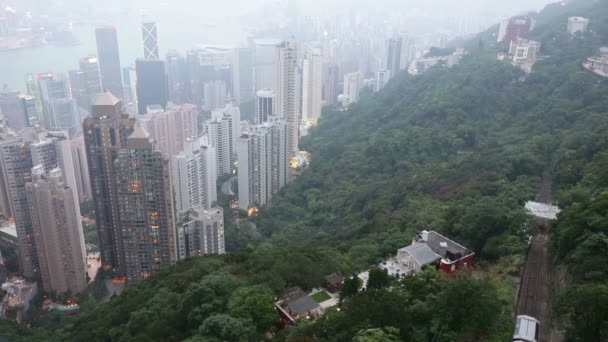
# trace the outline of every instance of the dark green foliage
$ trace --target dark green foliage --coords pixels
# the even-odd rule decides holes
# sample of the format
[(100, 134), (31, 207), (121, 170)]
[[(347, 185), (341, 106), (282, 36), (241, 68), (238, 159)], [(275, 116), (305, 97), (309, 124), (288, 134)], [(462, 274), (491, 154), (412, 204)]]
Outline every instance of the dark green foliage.
[(369, 277), (367, 285), (367, 289), (378, 289), (387, 288), (390, 284), (390, 278), (386, 269), (384, 269), (377, 267), (372, 267), (369, 272)]

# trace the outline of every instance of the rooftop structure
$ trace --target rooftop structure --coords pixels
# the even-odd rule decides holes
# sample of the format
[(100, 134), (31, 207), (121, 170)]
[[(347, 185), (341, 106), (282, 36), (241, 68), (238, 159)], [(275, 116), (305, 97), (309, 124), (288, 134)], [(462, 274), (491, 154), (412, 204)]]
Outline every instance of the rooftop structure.
[(603, 55), (605, 56), (593, 57), (588, 58), (583, 64), (583, 67), (588, 70), (600, 76), (608, 78), (608, 55)]
[(444, 272), (450, 273), (460, 268), (466, 268), (473, 265), (475, 260), (474, 257), (475, 253), (469, 249), (438, 233), (434, 231), (426, 231), (422, 231), (418, 239), (414, 241), (412, 245), (399, 249), (396, 262), (411, 272), (416, 272), (421, 270), (430, 265), (435, 265)]
[(561, 211), (557, 206), (538, 202), (528, 201), (525, 205), (526, 210), (532, 215), (537, 218), (544, 219), (553, 220), (557, 218), (557, 216)]
[(575, 16), (576, 17), (569, 17), (568, 19), (567, 30), (569, 34), (574, 36), (575, 35), (579, 32), (583, 32), (587, 30), (589, 23), (589, 19), (587, 18)]

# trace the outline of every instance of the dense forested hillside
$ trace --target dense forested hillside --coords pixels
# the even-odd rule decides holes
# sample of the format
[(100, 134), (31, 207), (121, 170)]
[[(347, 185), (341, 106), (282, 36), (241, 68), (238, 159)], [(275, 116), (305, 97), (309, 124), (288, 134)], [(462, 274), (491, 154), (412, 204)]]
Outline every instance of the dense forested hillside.
[[(346, 111), (327, 111), (316, 129), (301, 144), (313, 157), (312, 166), (282, 191), (279, 197), (252, 222), (256, 225), (242, 224), (238, 229), (227, 216), (227, 244), (238, 250), (225, 256), (188, 259), (164, 272), (126, 290), (107, 304), (98, 304), (92, 297), (85, 300), (81, 314), (69, 318), (51, 314), (23, 339), (113, 341), (256, 341), (275, 326), (276, 314), (272, 306), (275, 295), (293, 284), (308, 289), (321, 285), (324, 276), (335, 271), (347, 276), (366, 268), (411, 242), (416, 232), (427, 228), (439, 231), (474, 249), (490, 274), (483, 281), (464, 276), (446, 278), (432, 271), (399, 283), (392, 281), (362, 293), (350, 293), (339, 311), (331, 311), (324, 319), (282, 331), (273, 338), (277, 341), (435, 341), (508, 340), (512, 330), (512, 292), (505, 275), (518, 272), (526, 252), (528, 236), (536, 229), (522, 209), (525, 201), (535, 198), (542, 175), (547, 169), (554, 176), (555, 197), (565, 210), (551, 232), (551, 245), (556, 267), (560, 265), (564, 293), (557, 302), (556, 316), (572, 336), (579, 336), (583, 328), (590, 334), (579, 339), (587, 341), (605, 338), (608, 315), (608, 238), (608, 81), (581, 69), (581, 62), (608, 41), (608, 5), (604, 2), (581, 0), (550, 6), (539, 15), (534, 37), (542, 42), (546, 59), (536, 64), (531, 75), (495, 58), (501, 48), (489, 32), (468, 43), (470, 55), (452, 69), (437, 67), (420, 76), (397, 75), (383, 91), (365, 97)], [(574, 39), (564, 31), (568, 15), (583, 15), (591, 18), (591, 31)]]

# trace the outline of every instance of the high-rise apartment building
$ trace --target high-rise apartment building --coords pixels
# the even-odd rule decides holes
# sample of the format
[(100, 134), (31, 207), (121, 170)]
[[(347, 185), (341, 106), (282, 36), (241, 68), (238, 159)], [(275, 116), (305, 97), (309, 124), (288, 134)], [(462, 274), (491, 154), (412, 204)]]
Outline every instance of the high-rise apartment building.
[(29, 208), (40, 267), (40, 273), (44, 290), (48, 292), (57, 292), (64, 293), (69, 291), (74, 294), (81, 292), (87, 287), (85, 259), (86, 255), (79, 205), (73, 190), (65, 184), (61, 169), (57, 168), (48, 171), (41, 165), (36, 165), (31, 172), (32, 180), (24, 185)]
[(271, 118), (277, 116), (276, 103), (276, 96), (274, 91), (270, 89), (263, 89), (258, 91), (257, 91), (256, 95), (254, 123), (258, 124), (260, 123), (267, 122)]
[(136, 86), (137, 92), (137, 104), (138, 114), (147, 114), (148, 106), (159, 105), (165, 110), (168, 102), (167, 78), (165, 72), (164, 61), (153, 59), (136, 59), (136, 68), (137, 82)]
[(568, 19), (567, 30), (569, 34), (574, 36), (578, 32), (585, 32), (587, 29), (589, 25), (590, 20), (588, 18), (580, 17), (569, 17)]
[(175, 197), (176, 212), (186, 211), (190, 209), (210, 209), (213, 204), (217, 199), (217, 161), (216, 150), (208, 143), (206, 135), (187, 141), (184, 150), (173, 158), (171, 165), (173, 174), (173, 181)]
[(208, 210), (202, 209), (193, 209), (180, 213), (177, 226), (178, 234), (178, 254), (180, 259), (211, 254), (225, 254), (224, 233), (224, 224), (223, 209), (219, 207), (215, 207)]
[(31, 180), (31, 170), (33, 166), (29, 147), (25, 141), (19, 136), (7, 137), (0, 142), (0, 149), (2, 173), (2, 186), (6, 193), (10, 209), (10, 217), (14, 220), (18, 238), (18, 245), (20, 265), (21, 271), (25, 277), (32, 279), (38, 279), (40, 275), (39, 271), (40, 267), (39, 263), (30, 210), (25, 190), (25, 184)]
[(211, 82), (205, 82), (203, 86), (204, 101), (203, 108), (207, 111), (209, 111), (224, 107), (226, 103), (226, 99), (227, 89), (225, 81), (213, 81)]
[(224, 108), (212, 112), (212, 119), (206, 122), (205, 127), (205, 132), (207, 133), (210, 145), (216, 149), (217, 157), (217, 167), (218, 177), (230, 174), (235, 170), (236, 158), (236, 141), (240, 134), (240, 109), (229, 104)]
[(254, 51), (250, 48), (236, 48), (234, 51), (234, 55), (232, 71), (233, 75), (233, 93), (235, 101), (239, 104), (252, 100), (255, 94), (254, 73)]
[(386, 62), (385, 69), (389, 71), (391, 76), (395, 76), (400, 70), (401, 62), (401, 58), (403, 39), (400, 37), (394, 37), (387, 40), (387, 49)]
[(322, 78), (323, 74), (323, 65), (321, 49), (319, 48), (314, 48), (307, 52), (306, 56), (303, 62), (303, 79), (302, 102), (302, 120), (308, 122), (313, 125), (316, 125), (321, 115), (322, 105), (322, 98), (323, 82)]
[(170, 159), (173, 156), (184, 150), (184, 146), (187, 140), (196, 138), (198, 135), (198, 112), (196, 106), (188, 104), (180, 105), (175, 105), (169, 104), (166, 111), (160, 111), (147, 114), (139, 117), (138, 121), (156, 142), (157, 146), (163, 153), (166, 159)]
[(340, 93), (339, 85), (340, 75), (338, 64), (334, 62), (329, 61), (324, 63), (323, 70), (323, 101), (324, 105), (329, 106), (335, 106), (338, 102), (338, 97)]
[(298, 45), (294, 38), (290, 38), (280, 44), (277, 50), (277, 86), (276, 90), (277, 106), (276, 105), (278, 117), (285, 120), (288, 126), (288, 155), (290, 159), (297, 157), (299, 150), (298, 144), (299, 138), (300, 114), (300, 74), (298, 64)]
[(157, 33), (157, 26), (155, 22), (147, 21), (142, 23), (142, 35), (143, 39), (144, 59), (159, 59), (159, 53)]
[(176, 232), (175, 228), (173, 198), (169, 162), (163, 157), (162, 152), (155, 148), (153, 140), (141, 125), (136, 124), (134, 130), (120, 150), (114, 163), (119, 216), (118, 226), (121, 231), (125, 274), (129, 282), (136, 282), (144, 279), (158, 272), (162, 269), (176, 262), (177, 258)]
[(108, 91), (118, 98), (123, 98), (123, 92), (120, 61), (119, 50), (117, 36), (117, 31), (115, 27), (100, 27), (96, 29), (97, 53), (101, 80), (104, 91)]
[(388, 82), (391, 77), (390, 75), (390, 71), (386, 70), (380, 70), (375, 72), (374, 92), (375, 91), (376, 92), (380, 91)]
[(268, 89), (277, 90), (277, 72), (278, 68), (277, 63), (277, 47), (282, 43), (278, 40), (274, 39), (258, 39), (254, 41), (255, 50), (254, 63), (255, 90)]
[(70, 147), (72, 156), (74, 171), (74, 175), (79, 202), (84, 203), (92, 200), (93, 198), (86, 152), (86, 148), (84, 138), (84, 134), (80, 132), (70, 140)]
[(135, 120), (130, 118), (124, 111), (120, 100), (107, 91), (98, 95), (95, 100), (92, 109), (91, 116), (84, 120), (83, 128), (87, 159), (95, 208), (96, 221), (101, 251), (102, 263), (106, 266), (113, 267), (119, 275), (125, 275), (125, 258), (119, 219), (119, 208), (116, 185), (116, 179), (117, 175), (114, 168), (114, 161), (118, 156), (118, 152), (127, 143), (127, 138), (133, 130)]
[(239, 171), (238, 176), (238, 190), (239, 208), (243, 210), (266, 205), (271, 199), (287, 182), (287, 172), (289, 159), (288, 124), (283, 120), (273, 120), (252, 127), (249, 132), (243, 134), (239, 137), (237, 147)]
[(349, 73), (344, 76), (344, 92), (343, 90), (344, 100), (343, 105), (347, 106), (358, 101), (359, 100), (360, 92), (364, 85), (364, 81), (363, 74), (359, 72), (355, 72), (353, 73)]

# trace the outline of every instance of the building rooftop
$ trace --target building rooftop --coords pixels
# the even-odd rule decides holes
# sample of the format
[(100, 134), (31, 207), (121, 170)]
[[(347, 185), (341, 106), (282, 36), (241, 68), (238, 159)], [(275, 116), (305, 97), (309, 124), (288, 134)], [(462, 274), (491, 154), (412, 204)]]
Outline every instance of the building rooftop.
[(417, 242), (412, 245), (400, 249), (400, 251), (406, 252), (413, 258), (414, 258), (419, 265), (424, 266), (432, 263), (436, 261), (441, 259), (441, 256), (434, 252), (426, 243), (422, 242)]
[(557, 214), (562, 211), (556, 206), (548, 204), (531, 201), (528, 201), (525, 205), (526, 210), (532, 215), (538, 218), (553, 220), (557, 218)]
[(287, 304), (290, 311), (294, 314), (298, 315), (305, 314), (320, 307), (318, 303), (313, 300), (310, 296), (305, 296)]
[(343, 279), (342, 277), (335, 273), (332, 274), (325, 277), (326, 282), (331, 285), (338, 285), (342, 283)]
[(296, 300), (305, 296), (306, 296), (306, 294), (301, 288), (296, 286), (297, 287), (293, 287), (289, 288), (282, 292), (280, 296), (282, 300), (283, 300), (288, 303)]
[(104, 91), (96, 96), (94, 101), (93, 104), (95, 106), (114, 106), (121, 101), (108, 91)]
[(11, 236), (12, 237), (17, 238), (17, 234), (14, 221), (13, 222), (1, 227), (0, 228), (0, 233)]
[(465, 247), (434, 231), (427, 232), (423, 230), (422, 237), (425, 243), (436, 253), (442, 257), (451, 260), (455, 257), (458, 259), (463, 256), (467, 255), (472, 253)]

